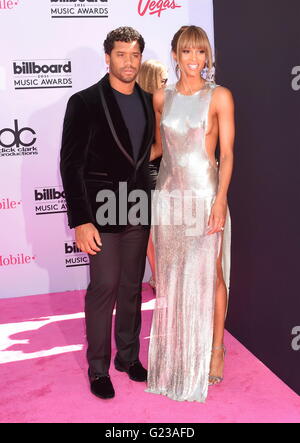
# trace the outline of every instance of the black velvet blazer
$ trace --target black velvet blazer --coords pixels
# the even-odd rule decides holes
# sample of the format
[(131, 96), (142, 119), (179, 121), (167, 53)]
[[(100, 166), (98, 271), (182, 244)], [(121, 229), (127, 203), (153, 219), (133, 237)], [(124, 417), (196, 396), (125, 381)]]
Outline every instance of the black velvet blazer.
[(119, 182), (127, 182), (128, 193), (133, 190), (140, 189), (147, 192), (149, 199), (149, 215), (147, 223), (142, 223), (147, 229), (150, 225), (150, 203), (151, 185), (149, 173), (149, 164), (150, 152), (154, 136), (154, 113), (152, 105), (152, 96), (144, 91), (136, 83), (135, 87), (139, 93), (145, 110), (146, 120), (146, 127), (143, 141), (137, 161), (135, 163), (129, 134), (113, 92), (107, 75), (96, 84), (71, 96), (67, 105), (63, 128), (60, 169), (67, 203), (69, 226), (72, 228), (82, 224), (91, 222), (102, 232), (120, 232), (125, 228), (125, 224), (120, 223), (118, 213), (116, 224), (111, 225), (98, 223), (96, 219), (96, 212), (103, 203), (96, 203), (96, 196), (99, 190), (110, 189), (115, 195), (117, 209), (119, 205)]

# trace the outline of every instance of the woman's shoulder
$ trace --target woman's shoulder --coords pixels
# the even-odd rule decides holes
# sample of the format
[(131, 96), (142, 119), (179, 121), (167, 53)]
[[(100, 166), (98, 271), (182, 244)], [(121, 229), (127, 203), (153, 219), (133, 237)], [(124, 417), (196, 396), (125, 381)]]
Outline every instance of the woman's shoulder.
[(211, 89), (213, 90), (212, 99), (212, 100), (216, 106), (220, 107), (226, 107), (233, 104), (233, 96), (229, 88), (228, 88), (215, 83), (211, 85)]
[(155, 94), (159, 97), (162, 96), (164, 96), (167, 92), (176, 90), (176, 85), (174, 84), (169, 84), (165, 86), (156, 90), (154, 93)]
[(214, 82), (209, 82), (208, 85), (209, 89), (213, 90), (214, 91), (214, 95), (223, 96), (228, 96), (232, 95), (231, 91), (228, 88), (221, 85), (217, 84)]

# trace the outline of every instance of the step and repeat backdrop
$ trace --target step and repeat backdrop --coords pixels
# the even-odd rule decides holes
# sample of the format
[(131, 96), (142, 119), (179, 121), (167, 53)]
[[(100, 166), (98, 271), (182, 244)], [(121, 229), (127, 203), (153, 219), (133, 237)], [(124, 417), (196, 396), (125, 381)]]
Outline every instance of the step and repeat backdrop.
[[(170, 54), (170, 43), (174, 34), (182, 25), (193, 24), (203, 27), (214, 45), (212, 0), (0, 0), (0, 28), (1, 42), (0, 75), (0, 233), (0, 298), (39, 294), (86, 288), (88, 281), (88, 256), (77, 249), (74, 240), (74, 231), (67, 227), (66, 204), (59, 172), (59, 155), (63, 120), (67, 101), (70, 95), (95, 83), (107, 72), (103, 50), (103, 42), (108, 32), (120, 26), (132, 26), (142, 34), (146, 42), (143, 60), (156, 59), (164, 63), (169, 69), (169, 82), (174, 82), (175, 76)], [(148, 265), (145, 274), (145, 280), (149, 279), (150, 269)]]

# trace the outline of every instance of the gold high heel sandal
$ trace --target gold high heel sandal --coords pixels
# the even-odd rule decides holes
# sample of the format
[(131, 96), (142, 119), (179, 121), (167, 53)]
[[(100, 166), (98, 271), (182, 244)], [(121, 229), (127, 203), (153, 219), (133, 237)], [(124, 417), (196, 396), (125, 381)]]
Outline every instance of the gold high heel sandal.
[[(221, 376), (209, 375), (209, 386), (219, 384), (223, 381), (223, 376)], [(224, 345), (220, 345), (222, 346), (213, 346), (212, 349), (212, 353), (213, 351), (214, 350), (218, 350), (223, 349), (223, 360), (224, 362), (226, 351), (226, 349)]]

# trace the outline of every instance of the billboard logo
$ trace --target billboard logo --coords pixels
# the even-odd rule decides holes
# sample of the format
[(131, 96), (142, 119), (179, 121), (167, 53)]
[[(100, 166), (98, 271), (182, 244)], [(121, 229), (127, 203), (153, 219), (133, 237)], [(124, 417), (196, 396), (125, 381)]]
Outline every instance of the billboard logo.
[(64, 246), (65, 258), (65, 267), (68, 268), (82, 266), (88, 266), (89, 264), (89, 260), (87, 254), (82, 252), (76, 245), (76, 241), (68, 241), (70, 242), (65, 242)]
[(50, 0), (51, 6), (51, 18), (87, 18), (85, 17), (94, 18), (108, 18), (108, 6), (104, 7), (108, 0)]
[(175, 0), (157, 0), (159, 1), (151, 0), (139, 0), (138, 7), (138, 11), (139, 15), (144, 16), (147, 12), (150, 16), (151, 15), (157, 14), (157, 17), (160, 17), (162, 12), (168, 10), (166, 9), (171, 9), (173, 10), (177, 8), (181, 8), (181, 6), (176, 3)]
[(37, 188), (34, 190), (35, 210), (35, 215), (47, 215), (52, 214), (63, 213), (67, 212), (67, 208), (65, 198), (65, 194), (62, 187), (44, 187), (42, 188)]
[(72, 87), (72, 69), (70, 60), (40, 60), (36, 61), (13, 61), (14, 88), (17, 90), (22, 89), (35, 89), (70, 88)]
[(28, 127), (20, 127), (17, 118), (14, 121), (14, 127), (12, 128), (7, 127), (0, 130), (0, 157), (9, 156), (18, 156), (37, 155), (39, 150), (34, 146), (37, 139), (36, 136), (36, 132), (32, 128)]

